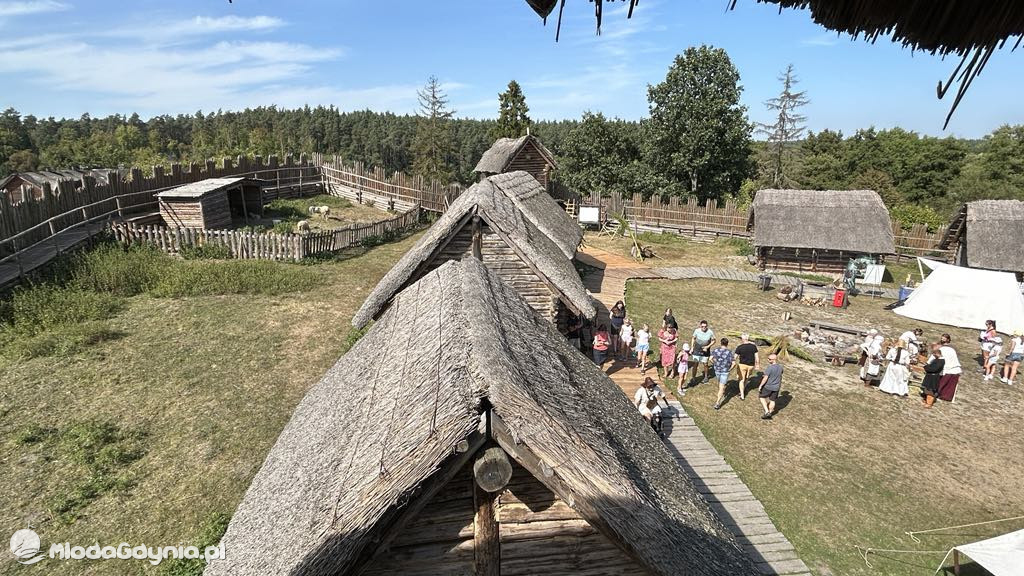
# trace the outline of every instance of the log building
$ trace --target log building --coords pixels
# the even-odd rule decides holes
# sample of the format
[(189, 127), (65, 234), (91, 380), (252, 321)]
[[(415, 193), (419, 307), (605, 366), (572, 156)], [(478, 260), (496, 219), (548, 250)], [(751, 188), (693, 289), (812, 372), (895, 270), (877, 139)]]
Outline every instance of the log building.
[(963, 204), (947, 230), (938, 248), (954, 251), (953, 263), (963, 266), (1024, 274), (1024, 202), (1017, 200), (981, 200)]
[(594, 319), (596, 310), (572, 261), (583, 232), (530, 174), (520, 171), (488, 177), (462, 193), (417, 243), (383, 278), (354, 317), (353, 324), (360, 328), (379, 315), (395, 294), (446, 262), (471, 257), (481, 260), (519, 293), (534, 309), (559, 326), (565, 326), (571, 314)]
[(98, 185), (105, 185), (109, 183), (110, 179), (118, 177), (118, 171), (111, 169), (90, 169), (86, 170), (69, 169), (65, 170), (54, 170), (13, 173), (0, 180), (0, 187), (7, 196), (11, 204), (18, 203), (26, 200), (42, 198), (45, 184), (50, 184), (51, 190), (56, 191), (60, 182), (67, 181), (73, 182), (76, 189), (80, 188), (85, 178), (93, 178)]
[(210, 178), (175, 187), (156, 194), (162, 219), (169, 228), (223, 229), (231, 227), (234, 221), (239, 220), (247, 222), (250, 214), (262, 217), (263, 212), (262, 191), (262, 181), (243, 177), (226, 177), (222, 178)]
[(551, 173), (557, 169), (557, 164), (552, 153), (536, 138), (530, 134), (519, 138), (499, 138), (483, 155), (474, 170), (482, 179), (492, 175), (522, 170), (530, 174), (546, 189), (551, 185)]
[(380, 319), (301, 401), (249, 487), (222, 540), (228, 558), (210, 562), (205, 576), (384, 574), (409, 576), (462, 575), (752, 576), (757, 571), (654, 432), (612, 380), (579, 352), (495, 273), (475, 259), (447, 263), (404, 289)]
[(866, 256), (881, 260), (887, 255), (896, 253), (889, 212), (878, 194), (869, 190), (838, 191), (826, 190), (761, 190), (756, 193), (750, 212), (747, 228), (753, 231), (753, 243), (758, 265), (763, 269), (780, 269), (810, 272), (841, 273), (847, 266), (849, 259)]

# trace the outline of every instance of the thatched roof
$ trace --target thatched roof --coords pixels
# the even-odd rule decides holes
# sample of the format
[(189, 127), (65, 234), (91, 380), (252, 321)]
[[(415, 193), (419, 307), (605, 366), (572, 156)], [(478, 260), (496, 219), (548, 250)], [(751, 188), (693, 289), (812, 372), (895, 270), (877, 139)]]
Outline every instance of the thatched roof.
[(583, 237), (583, 230), (547, 192), (542, 184), (526, 171), (517, 171), (488, 177), (489, 181), (504, 192), (536, 227), (554, 241), (568, 258), (573, 258)]
[[(529, 214), (544, 202), (541, 198), (529, 196), (537, 181), (525, 173), (511, 173), (487, 178), (471, 187), (454, 200), (448, 209), (382, 279), (353, 318), (353, 326), (362, 327), (379, 314), (395, 294), (419, 277), (436, 252), (442, 247), (447, 239), (464, 225), (466, 216), (477, 214), (494, 230), (505, 236), (515, 249), (541, 273), (546, 281), (560, 293), (569, 305), (585, 317), (594, 318), (596, 310), (567, 252), (570, 242), (574, 254), (578, 236), (557, 242), (536, 226)], [(552, 216), (542, 216), (551, 220), (545, 227), (554, 230), (560, 227)], [(520, 198), (521, 193), (528, 197), (525, 201)]]
[(504, 433), (506, 452), (654, 575), (753, 575), (754, 568), (649, 427), (613, 382), (479, 261), (448, 262), (399, 294), (393, 306), (302, 400), (249, 487), (223, 538), (228, 559), (210, 563), (206, 576), (284, 574), (354, 574), (373, 561), (430, 491), (433, 480), (452, 476), (452, 462), (465, 466), (459, 455), (491, 435), (481, 424), (485, 411)]
[(553, 166), (557, 166), (553, 154), (537, 139), (531, 135), (526, 135), (518, 138), (500, 138), (485, 152), (474, 169), (476, 173), (491, 174), (498, 174), (506, 171), (510, 164), (528, 143), (532, 143), (548, 163)]
[(873, 254), (891, 254), (895, 252), (891, 220), (887, 209), (876, 192), (868, 190), (838, 191), (832, 190), (769, 190), (757, 191), (752, 206), (749, 225), (754, 229), (754, 245), (760, 247), (779, 247), (833, 250)]
[(1005, 271), (1024, 272), (1024, 202), (1017, 200), (980, 200), (966, 204), (966, 264), (971, 267)]

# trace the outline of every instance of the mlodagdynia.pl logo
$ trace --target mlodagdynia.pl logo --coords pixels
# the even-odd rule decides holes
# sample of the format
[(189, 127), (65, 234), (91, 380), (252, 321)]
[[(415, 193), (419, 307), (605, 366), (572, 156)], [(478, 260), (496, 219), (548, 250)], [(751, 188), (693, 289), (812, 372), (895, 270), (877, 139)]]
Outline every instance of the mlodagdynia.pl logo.
[(40, 551), (41, 541), (37, 533), (30, 529), (22, 529), (15, 532), (12, 536), (10, 542), (10, 550), (20, 564), (33, 564), (42, 560), (46, 556)]

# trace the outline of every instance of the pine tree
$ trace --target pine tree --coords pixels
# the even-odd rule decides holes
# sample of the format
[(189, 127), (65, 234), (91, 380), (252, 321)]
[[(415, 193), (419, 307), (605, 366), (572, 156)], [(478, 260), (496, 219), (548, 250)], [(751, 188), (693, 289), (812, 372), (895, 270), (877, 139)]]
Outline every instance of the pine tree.
[(436, 76), (431, 76), (423, 89), (418, 92), (420, 110), (413, 148), (414, 156), (414, 173), (428, 180), (435, 180), (445, 184), (452, 180), (453, 172), (451, 161), (453, 154), (453, 139), (450, 125), (455, 111), (448, 110), (448, 100)]
[(492, 137), (496, 139), (505, 137), (510, 138), (517, 138), (526, 134), (531, 124), (531, 120), (528, 116), (529, 109), (526, 103), (525, 97), (518, 82), (512, 80), (508, 85), (507, 90), (499, 95), (499, 116)]
[(799, 82), (793, 72), (793, 67), (791, 63), (779, 78), (783, 85), (783, 89), (779, 96), (770, 99), (765, 102), (766, 109), (777, 112), (776, 122), (769, 124), (757, 123), (757, 131), (767, 136), (769, 160), (768, 164), (771, 175), (771, 184), (777, 188), (782, 187), (787, 180), (784, 173), (787, 158), (791, 151), (790, 143), (800, 140), (806, 131), (806, 117), (798, 113), (798, 109), (809, 103), (805, 91), (796, 92), (793, 87)]

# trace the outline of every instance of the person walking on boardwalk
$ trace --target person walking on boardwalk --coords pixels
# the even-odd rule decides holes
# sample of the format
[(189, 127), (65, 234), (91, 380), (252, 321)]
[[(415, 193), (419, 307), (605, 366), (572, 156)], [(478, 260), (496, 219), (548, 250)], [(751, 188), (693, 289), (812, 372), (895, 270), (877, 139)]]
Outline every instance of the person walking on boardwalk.
[(783, 372), (783, 366), (779, 364), (777, 355), (773, 353), (768, 356), (769, 365), (765, 368), (759, 388), (759, 396), (764, 412), (761, 419), (771, 419), (775, 412), (776, 403), (781, 389)]
[(634, 398), (634, 402), (640, 413), (647, 422), (650, 423), (655, 430), (659, 435), (663, 436), (661, 428), (661, 417), (662, 409), (659, 403), (659, 399), (664, 402), (666, 409), (671, 407), (664, 392), (658, 386), (654, 379), (650, 377), (646, 377), (642, 386), (636, 392)]
[(623, 300), (618, 300), (609, 311), (610, 328), (611, 350), (613, 357), (619, 356), (621, 343), (620, 338), (621, 329), (624, 323), (626, 316), (626, 310)]
[(641, 369), (643, 375), (646, 372), (647, 364), (647, 358), (649, 350), (650, 330), (648, 324), (643, 324), (637, 332), (636, 337), (637, 367)]
[(691, 357), (692, 361), (696, 364), (695, 368), (703, 364), (703, 381), (708, 381), (710, 368), (709, 363), (710, 347), (713, 345), (715, 337), (713, 330), (710, 329), (707, 320), (701, 320), (697, 329), (695, 329), (691, 338), (690, 346), (692, 352)]
[(594, 361), (599, 367), (603, 365), (607, 358), (607, 353), (610, 346), (610, 338), (605, 325), (600, 324), (592, 342), (593, 352), (593, 357)]
[(728, 378), (736, 359), (734, 352), (728, 348), (729, 340), (723, 337), (720, 341), (720, 346), (716, 348), (711, 352), (710, 359), (713, 364), (715, 373), (719, 383), (717, 400), (714, 406), (714, 410), (719, 410), (724, 402)]
[(750, 341), (750, 334), (741, 334), (741, 344), (734, 350), (737, 358), (740, 398), (745, 400), (746, 386), (753, 372), (760, 369), (760, 364), (757, 345)]
[(619, 356), (621, 360), (629, 361), (632, 356), (632, 346), (634, 339), (633, 325), (630, 318), (626, 317), (620, 330), (619, 336), (620, 340)]

